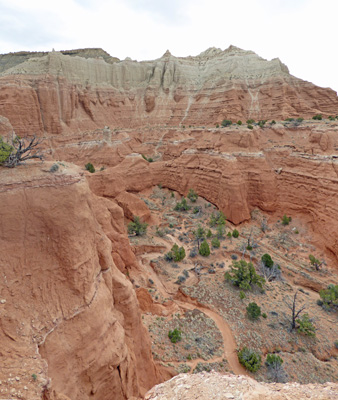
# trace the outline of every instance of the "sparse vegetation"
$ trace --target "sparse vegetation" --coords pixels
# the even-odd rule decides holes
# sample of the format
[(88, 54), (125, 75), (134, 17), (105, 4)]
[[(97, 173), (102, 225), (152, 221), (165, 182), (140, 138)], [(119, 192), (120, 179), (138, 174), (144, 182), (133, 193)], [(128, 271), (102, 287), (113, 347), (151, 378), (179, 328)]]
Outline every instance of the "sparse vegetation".
[(273, 261), (270, 255), (266, 253), (261, 257), (261, 261), (263, 262), (264, 266), (268, 268), (272, 268), (274, 263), (273, 262)]
[(232, 121), (230, 120), (224, 119), (221, 123), (221, 124), (223, 127), (227, 127), (232, 125)]
[(218, 238), (213, 238), (211, 242), (212, 246), (215, 248), (219, 248), (220, 246), (220, 242)]
[(232, 237), (237, 238), (239, 237), (239, 231), (236, 229), (234, 229), (232, 233)]
[(146, 233), (148, 224), (146, 223), (142, 223), (139, 217), (135, 215), (134, 220), (134, 221), (129, 223), (128, 226), (128, 234), (134, 234), (137, 236), (141, 236), (145, 234)]
[(320, 260), (314, 257), (314, 256), (310, 254), (309, 257), (309, 258), (311, 265), (315, 267), (317, 271), (319, 270), (323, 263), (319, 261)]
[(165, 255), (165, 259), (168, 261), (173, 261), (178, 262), (184, 259), (186, 255), (184, 247), (180, 247), (176, 244), (174, 244), (170, 251)]
[(265, 364), (268, 370), (268, 373), (271, 379), (275, 382), (279, 382), (283, 383), (287, 381), (287, 376), (283, 368), (283, 359), (279, 356), (275, 354), (268, 354), (266, 359)]
[(251, 125), (255, 123), (255, 120), (253, 119), (249, 119), (245, 122), (249, 125)]
[(189, 189), (189, 191), (187, 195), (187, 198), (192, 202), (196, 202), (198, 198), (198, 194), (192, 189)]
[(299, 324), (297, 328), (297, 332), (302, 333), (308, 336), (314, 337), (316, 335), (315, 332), (315, 327), (312, 321), (307, 313), (305, 313), (298, 319), (295, 321)]
[(323, 304), (322, 305), (326, 308), (328, 309), (333, 308), (337, 308), (338, 306), (338, 285), (330, 284), (327, 289), (320, 290), (319, 295), (320, 293), (321, 300)]
[(315, 120), (322, 120), (322, 115), (321, 114), (317, 114), (313, 116), (312, 119)]
[(94, 173), (95, 171), (95, 169), (92, 163), (88, 163), (85, 165), (85, 169), (91, 173)]
[(292, 218), (287, 216), (285, 213), (282, 218), (282, 223), (284, 226), (289, 225), (290, 221), (291, 223)]
[(182, 333), (180, 329), (175, 328), (173, 331), (169, 330), (168, 336), (171, 342), (173, 343), (177, 343), (177, 342), (182, 340)]
[(248, 347), (243, 347), (238, 353), (238, 358), (240, 363), (247, 369), (251, 372), (256, 372), (261, 366), (261, 357), (258, 353), (253, 350), (246, 348)]
[(262, 288), (265, 282), (265, 279), (257, 274), (255, 268), (251, 262), (248, 263), (244, 260), (237, 261), (233, 261), (231, 268), (230, 266), (230, 271), (225, 272), (225, 279), (229, 281), (234, 285), (244, 290), (250, 290), (255, 285)]
[(190, 207), (187, 203), (187, 200), (183, 197), (182, 196), (181, 202), (177, 202), (175, 207), (174, 210), (177, 211), (186, 211), (190, 209)]
[(248, 129), (252, 130), (253, 129), (253, 125), (249, 124), (247, 126)]

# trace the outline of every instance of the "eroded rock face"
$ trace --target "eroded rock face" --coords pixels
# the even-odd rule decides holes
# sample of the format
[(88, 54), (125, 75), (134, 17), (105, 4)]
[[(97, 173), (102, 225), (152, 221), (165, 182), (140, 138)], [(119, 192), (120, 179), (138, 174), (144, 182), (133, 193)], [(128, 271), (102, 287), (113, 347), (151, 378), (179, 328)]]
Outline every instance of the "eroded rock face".
[(321, 385), (319, 384), (301, 385), (297, 383), (279, 384), (274, 384), (260, 383), (248, 377), (230, 375), (222, 375), (215, 372), (207, 373), (204, 372), (191, 375), (184, 374), (177, 376), (166, 382), (157, 386), (149, 391), (145, 396), (145, 400), (189, 400), (193, 399), (206, 400), (230, 399), (239, 400), (266, 400), (270, 399), (275, 400), (297, 399), (302, 400), (309, 399), (332, 400), (337, 398), (338, 394), (338, 385), (331, 383)]
[[(43, 392), (46, 398), (62, 398), (56, 396), (67, 396), (72, 399), (111, 399), (112, 393), (116, 399), (137, 397), (156, 383), (157, 377), (150, 350), (149, 338), (142, 324), (136, 295), (131, 284), (115, 265), (112, 254), (120, 254), (125, 266), (131, 268), (135, 260), (132, 251), (122, 253), (126, 243), (119, 247), (119, 236), (125, 236), (122, 210), (110, 200), (97, 198), (90, 191), (83, 173), (76, 166), (60, 166), (56, 173), (49, 172), (50, 163), (1, 170), (0, 195), (0, 216), (1, 222), (0, 261), (1, 269), (0, 304), (1, 322), (0, 337), (1, 349), (7, 349), (1, 355), (0, 380), (4, 383), (0, 389), (14, 389), (18, 393), (25, 386), (31, 398), (40, 398)], [(10, 372), (15, 370), (18, 379), (13, 386), (6, 386)]]
[(167, 52), (158, 60), (141, 62), (127, 60), (116, 62), (102, 51), (89, 51), (38, 53), (32, 53), (30, 58), (26, 55), (13, 61), (14, 56), (0, 60), (4, 64), (0, 78), (0, 114), (9, 119), (17, 134), (57, 134), (97, 129), (108, 125), (112, 127), (136, 127), (150, 125), (214, 125), (226, 118), (235, 121), (249, 119), (283, 119), (294, 116), (311, 117), (319, 112), (325, 115), (336, 113), (338, 102), (337, 94), (330, 89), (321, 88), (292, 76), (285, 65), (278, 59), (266, 61), (251, 51), (247, 51), (231, 46), (225, 50), (211, 48), (195, 57), (177, 58)]

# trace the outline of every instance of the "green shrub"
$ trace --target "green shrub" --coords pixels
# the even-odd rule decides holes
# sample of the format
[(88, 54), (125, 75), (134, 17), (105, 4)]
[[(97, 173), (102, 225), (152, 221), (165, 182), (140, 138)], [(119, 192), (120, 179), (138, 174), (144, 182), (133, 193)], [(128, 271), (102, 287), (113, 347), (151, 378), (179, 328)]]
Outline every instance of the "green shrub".
[(267, 367), (271, 367), (280, 366), (283, 364), (283, 359), (279, 356), (275, 354), (268, 354), (266, 359), (265, 364)]
[(237, 120), (237, 125), (242, 125), (242, 121), (240, 119), (238, 122)]
[(176, 328), (173, 331), (169, 330), (168, 336), (172, 343), (177, 343), (177, 342), (182, 340), (182, 331)]
[(186, 255), (184, 247), (180, 247), (176, 244), (175, 243), (171, 249), (171, 251), (166, 254), (165, 257), (167, 261), (173, 261), (178, 262), (184, 259)]
[(265, 320), (267, 318), (267, 314), (266, 313), (262, 313), (262, 316)]
[(245, 293), (242, 291), (240, 291), (239, 294), (241, 300), (245, 299), (246, 297)]
[(8, 158), (13, 151), (14, 151), (14, 147), (3, 141), (3, 139), (0, 135), (0, 165), (4, 163)]
[(338, 285), (330, 284), (327, 289), (321, 289), (319, 293), (322, 300), (322, 305), (328, 308), (338, 307)]
[(286, 118), (285, 121), (287, 122), (291, 122), (295, 120), (294, 118)]
[(187, 194), (188, 199), (192, 202), (196, 202), (198, 198), (198, 195), (193, 189), (189, 189), (188, 196)]
[(216, 128), (219, 128), (219, 124), (216, 124)]
[(245, 346), (243, 349), (238, 352), (238, 358), (240, 363), (247, 369), (251, 372), (255, 372), (260, 368), (261, 364), (261, 356), (253, 350), (249, 349)]
[(199, 250), (199, 254), (205, 257), (209, 256), (210, 254), (210, 249), (209, 245), (205, 239), (201, 244)]
[(251, 302), (246, 308), (248, 316), (253, 320), (257, 320), (261, 314), (261, 309), (255, 302)]
[(262, 128), (263, 128), (265, 124), (267, 121), (268, 120), (261, 120), (258, 122), (258, 126)]
[(312, 119), (315, 120), (322, 120), (322, 115), (321, 114), (317, 114), (313, 116)]
[(322, 264), (319, 260), (320, 259), (317, 259), (312, 255), (310, 253), (309, 258), (311, 265), (315, 267), (317, 271), (318, 270), (319, 270)]
[(212, 233), (210, 229), (208, 229), (206, 236), (207, 238), (211, 238), (212, 237)]
[(239, 231), (236, 229), (234, 229), (232, 233), (232, 235), (234, 238), (238, 238), (239, 236)]
[(146, 223), (142, 223), (139, 217), (135, 215), (134, 220), (134, 221), (129, 223), (128, 226), (128, 234), (134, 234), (137, 236), (141, 236), (145, 234), (147, 229), (148, 224)]
[(251, 262), (248, 263), (244, 260), (240, 260), (238, 261), (233, 261), (231, 268), (230, 266), (230, 271), (225, 272), (225, 279), (229, 281), (234, 285), (244, 290), (248, 290), (252, 288), (253, 285), (257, 285), (258, 287), (262, 288), (265, 282), (265, 279), (257, 274), (255, 268)]
[(331, 121), (334, 121), (335, 119), (335, 117), (331, 116), (330, 116), (327, 118)]
[(190, 207), (187, 203), (187, 200), (183, 197), (182, 196), (181, 202), (177, 202), (177, 203), (174, 209), (176, 211), (186, 211), (190, 209)]
[(142, 156), (145, 160), (149, 162), (153, 162), (153, 158), (149, 157), (150, 158), (146, 157), (143, 153)]
[(231, 125), (232, 125), (232, 121), (230, 120), (224, 119), (221, 123), (221, 124), (223, 127), (227, 127)]
[(217, 237), (218, 239), (222, 239), (223, 238), (225, 233), (225, 229), (224, 225), (218, 225), (217, 228)]
[(276, 122), (277, 121), (273, 120), (269, 123), (272, 125), (276, 124)]
[(285, 213), (282, 218), (282, 224), (285, 226), (290, 224), (288, 223), (290, 223), (292, 219), (291, 217), (287, 217)]
[(215, 248), (219, 248), (220, 246), (220, 242), (218, 238), (213, 238), (211, 242), (212, 246)]
[(249, 119), (245, 122), (249, 125), (251, 125), (255, 123), (255, 120), (253, 119)]
[(37, 379), (37, 375), (34, 373), (31, 375), (33, 380), (36, 381)]
[(94, 173), (95, 171), (95, 169), (92, 163), (88, 163), (85, 165), (85, 169), (89, 171), (90, 173)]
[(247, 128), (252, 130), (253, 129), (253, 125), (249, 124), (248, 123)]
[(304, 119), (300, 117), (299, 117), (295, 120), (299, 123), (300, 123), (304, 121)]
[(268, 268), (272, 268), (274, 263), (273, 262), (273, 261), (270, 255), (266, 253), (261, 257), (261, 261), (263, 262), (264, 266)]
[(306, 335), (314, 337), (316, 335), (315, 332), (316, 329), (309, 317), (310, 316), (306, 313), (305, 313), (298, 319), (295, 321), (300, 325), (297, 327), (297, 331)]

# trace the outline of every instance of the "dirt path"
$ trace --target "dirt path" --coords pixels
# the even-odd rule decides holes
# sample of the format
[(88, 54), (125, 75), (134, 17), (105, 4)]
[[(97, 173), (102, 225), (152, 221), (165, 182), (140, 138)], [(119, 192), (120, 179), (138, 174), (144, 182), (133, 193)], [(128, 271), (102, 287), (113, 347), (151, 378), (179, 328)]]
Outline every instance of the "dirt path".
[[(220, 362), (225, 357), (228, 361), (229, 365), (233, 372), (237, 375), (249, 375), (245, 368), (239, 363), (237, 355), (237, 348), (236, 343), (231, 330), (228, 325), (220, 315), (213, 311), (207, 308), (193, 304), (192, 304), (187, 301), (175, 300), (176, 304), (177, 304), (182, 308), (188, 310), (192, 310), (197, 309), (205, 314), (214, 321), (217, 327), (222, 334), (224, 350), (224, 355), (221, 357), (215, 357), (215, 359), (208, 360), (207, 363), (216, 362)], [(199, 362), (206, 362), (203, 360), (195, 360), (191, 363), (192, 371)]]

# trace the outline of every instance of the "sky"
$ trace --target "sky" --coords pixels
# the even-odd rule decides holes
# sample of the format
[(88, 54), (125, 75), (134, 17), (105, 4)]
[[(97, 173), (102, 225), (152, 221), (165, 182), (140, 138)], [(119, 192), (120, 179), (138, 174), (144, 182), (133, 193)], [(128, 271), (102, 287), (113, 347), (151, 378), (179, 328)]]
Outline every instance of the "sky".
[(30, 51), (39, 51), (64, 50), (93, 47), (101, 47), (112, 56), (122, 59), (129, 57), (137, 61), (158, 59), (168, 50), (175, 56), (183, 57), (198, 54), (210, 47), (225, 49), (231, 45), (253, 51), (263, 58), (270, 60), (277, 57), (288, 67), (291, 74), (320, 86), (338, 91), (338, 54), (337, 49), (338, 27), (338, 0), (150, 0), (0, 0), (0, 54), (25, 50)]

